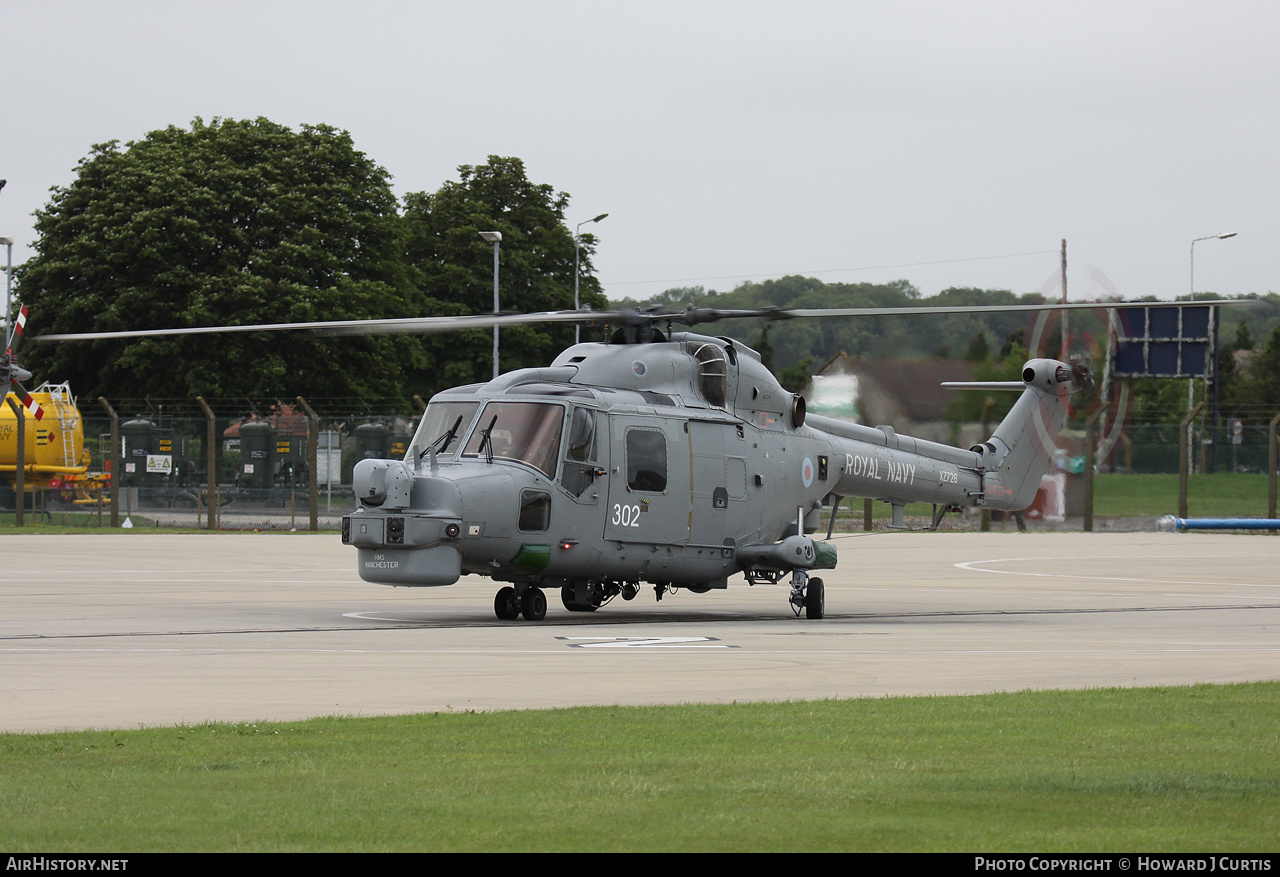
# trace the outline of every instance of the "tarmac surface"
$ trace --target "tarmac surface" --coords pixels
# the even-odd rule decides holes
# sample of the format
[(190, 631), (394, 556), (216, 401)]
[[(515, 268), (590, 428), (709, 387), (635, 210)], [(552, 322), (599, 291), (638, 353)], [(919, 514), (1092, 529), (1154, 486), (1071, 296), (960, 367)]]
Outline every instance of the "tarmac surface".
[(698, 595), (683, 590), (656, 603), (651, 587), (630, 603), (619, 599), (595, 613), (569, 613), (552, 592), (544, 622), (500, 622), (492, 612), (495, 583), (473, 577), (447, 588), (398, 589), (363, 583), (355, 572), (355, 553), (331, 534), (9, 536), (0, 578), (0, 731), (119, 728), (219, 721), (295, 720), (303, 717), (625, 704), (744, 701), (1227, 682), (1280, 678), (1280, 539), (1263, 535), (1145, 533), (900, 533), (839, 537), (840, 568), (824, 572), (827, 618), (813, 621), (792, 616), (785, 585), (749, 587), (737, 576), (727, 590)]

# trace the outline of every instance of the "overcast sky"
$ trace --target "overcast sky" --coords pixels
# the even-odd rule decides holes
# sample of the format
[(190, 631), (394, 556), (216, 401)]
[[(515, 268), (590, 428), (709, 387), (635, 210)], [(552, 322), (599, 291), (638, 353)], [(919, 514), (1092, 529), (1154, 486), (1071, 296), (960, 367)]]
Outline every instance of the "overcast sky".
[(687, 284), (727, 291), (743, 280), (805, 273), (829, 282), (908, 280), (928, 295), (952, 285), (1036, 291), (1056, 283), (1060, 240), (1068, 239), (1070, 298), (1088, 298), (1111, 287), (1126, 296), (1188, 293), (1191, 240), (1233, 230), (1239, 236), (1195, 245), (1195, 288), (1229, 295), (1280, 290), (1280, 220), (1276, 166), (1280, 159), (1280, 4), (1268, 2), (742, 2), (389, 1), (43, 2), (9, 3), (0, 22), (0, 125), (0, 234), (15, 238), (15, 263), (31, 255), (33, 211), (47, 203), (51, 186), (67, 185), (92, 143), (141, 139), (151, 130), (193, 119), (266, 117), (281, 124), (325, 123), (350, 132), (357, 147), (391, 172), (397, 194), (433, 189), (492, 154), (522, 157), (532, 180), (571, 194), (569, 225), (606, 211), (595, 264), (608, 296), (637, 298)]

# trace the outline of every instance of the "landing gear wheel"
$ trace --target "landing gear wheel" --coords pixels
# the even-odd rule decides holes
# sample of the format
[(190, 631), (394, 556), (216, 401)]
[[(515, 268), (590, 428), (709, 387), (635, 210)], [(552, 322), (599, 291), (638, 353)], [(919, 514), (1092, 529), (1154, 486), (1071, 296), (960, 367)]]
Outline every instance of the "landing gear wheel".
[(494, 609), (497, 618), (501, 620), (516, 620), (522, 610), (514, 588), (508, 586), (500, 589), (495, 596)]
[(824, 618), (825, 604), (824, 585), (821, 578), (809, 578), (804, 602), (807, 619), (820, 619)]
[(526, 621), (540, 621), (544, 619), (547, 611), (547, 602), (545, 594), (540, 588), (530, 587), (525, 592), (521, 601), (521, 608)]

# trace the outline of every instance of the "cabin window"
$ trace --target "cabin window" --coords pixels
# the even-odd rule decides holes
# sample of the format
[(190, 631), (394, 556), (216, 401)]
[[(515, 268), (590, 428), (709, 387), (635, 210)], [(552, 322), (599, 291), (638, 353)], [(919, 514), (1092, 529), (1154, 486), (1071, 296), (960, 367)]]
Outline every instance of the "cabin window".
[(548, 492), (539, 490), (523, 490), (521, 496), (521, 502), (518, 529), (527, 532), (546, 532), (550, 527), (551, 496)]
[(629, 430), (626, 435), (626, 454), (628, 486), (632, 491), (661, 492), (666, 491), (667, 479), (667, 451), (666, 438), (660, 430), (638, 428)]

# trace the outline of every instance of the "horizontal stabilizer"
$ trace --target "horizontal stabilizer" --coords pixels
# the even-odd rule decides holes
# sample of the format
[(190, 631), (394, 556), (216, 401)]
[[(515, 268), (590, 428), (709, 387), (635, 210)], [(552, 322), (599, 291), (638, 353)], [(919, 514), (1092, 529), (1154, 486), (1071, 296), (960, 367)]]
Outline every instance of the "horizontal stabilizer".
[(941, 386), (945, 388), (960, 389), (982, 389), (1022, 391), (1027, 385), (1022, 381), (973, 381), (971, 382), (942, 382)]

